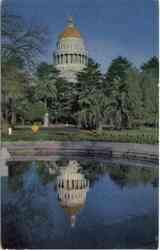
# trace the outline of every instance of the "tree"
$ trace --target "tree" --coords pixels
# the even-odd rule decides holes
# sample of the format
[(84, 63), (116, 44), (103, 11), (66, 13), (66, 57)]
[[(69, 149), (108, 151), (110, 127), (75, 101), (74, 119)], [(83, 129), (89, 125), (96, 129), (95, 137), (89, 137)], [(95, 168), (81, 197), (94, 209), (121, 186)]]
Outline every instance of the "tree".
[(39, 102), (33, 104), (31, 103), (29, 104), (28, 109), (26, 113), (26, 120), (28, 120), (33, 123), (33, 122), (40, 121), (42, 122), (44, 115), (47, 111), (46, 112), (46, 108), (44, 104), (45, 103)]
[(101, 73), (99, 69), (99, 65), (96, 63), (91, 59), (89, 59), (87, 67), (77, 75), (78, 80), (77, 84), (78, 102), (79, 109), (77, 113), (78, 117), (78, 124), (85, 128), (92, 129), (99, 128), (100, 124), (101, 123), (103, 119), (103, 115), (102, 106), (103, 106), (105, 102), (104, 101), (105, 97), (103, 94), (103, 84), (102, 77)]
[(43, 62), (38, 66), (37, 71), (37, 75), (36, 73), (37, 78), (36, 89), (37, 89), (35, 94), (37, 98), (44, 102), (46, 106), (47, 110), (49, 107), (49, 102), (53, 101), (52, 100), (52, 99), (56, 99), (57, 94), (56, 83), (56, 82), (58, 78), (58, 72), (53, 66)]
[(150, 72), (154, 72), (155, 76), (155, 78), (156, 76), (158, 81), (159, 66), (159, 62), (157, 57), (155, 56), (154, 56), (141, 66), (141, 70), (147, 72), (152, 71)]
[(56, 83), (58, 79), (59, 73), (53, 66), (54, 65), (50, 65), (44, 62), (43, 62), (38, 66), (36, 74), (36, 83), (35, 100), (38, 100), (44, 103), (47, 111), (48, 112), (50, 113), (52, 108), (56, 101), (57, 97), (57, 90)]
[(29, 28), (24, 21), (23, 18), (12, 13), (12, 11), (8, 9), (10, 8), (4, 3), (3, 2), (2, 9), (2, 63), (14, 62), (15, 63), (22, 68), (23, 67), (24, 67), (30, 70), (36, 63), (37, 65), (37, 61), (39, 57), (42, 53), (43, 52), (44, 44), (46, 44), (48, 40), (48, 36), (47, 29), (46, 27), (38, 26), (32, 26), (32, 24)]
[(125, 81), (127, 72), (130, 68), (131, 70), (132, 64), (126, 59), (128, 58), (123, 57), (119, 57), (115, 59), (114, 59), (109, 67), (107, 72), (106, 75), (106, 83), (108, 83), (108, 85), (109, 85), (107, 90), (109, 91), (110, 87), (112, 87), (112, 83), (115, 79), (119, 78), (120, 81), (123, 82)]
[(53, 104), (51, 111), (56, 121), (57, 123), (57, 121), (65, 123), (74, 123), (74, 113), (73, 109), (75, 108), (74, 104), (75, 92), (75, 84), (71, 82), (66, 81), (65, 79), (59, 78), (56, 83), (57, 93), (57, 97), (54, 103)]
[(158, 122), (158, 76), (159, 78), (158, 73), (159, 63), (157, 58), (155, 57), (153, 57), (141, 66), (141, 80), (140, 84), (142, 92), (142, 95), (144, 119), (145, 123), (149, 125), (153, 125), (155, 126)]
[[(16, 113), (18, 101), (20, 98), (24, 98), (25, 92), (25, 87), (27, 83), (27, 78), (23, 71), (20, 71), (16, 66), (11, 64), (7, 66), (9, 72), (4, 70), (2, 76), (2, 83), (3, 81), (2, 90), (2, 95), (4, 95), (4, 92), (7, 98), (7, 102), (4, 104), (8, 106), (8, 110), (10, 112), (6, 115), (10, 117), (10, 121), (12, 125), (14, 125), (16, 121)], [(4, 109), (7, 108), (7, 107), (3, 107)], [(3, 71), (3, 66), (2, 69)]]
[(139, 72), (133, 68), (131, 64), (126, 58), (119, 57), (113, 60), (109, 68), (105, 78), (105, 92), (108, 97), (109, 101), (107, 108), (108, 117), (111, 124), (117, 129), (128, 128), (132, 126), (134, 119), (140, 116), (141, 104), (141, 96), (139, 84)]
[[(30, 69), (34, 67), (38, 60), (38, 58), (42, 52), (43, 47), (47, 40), (47, 35), (46, 30), (42, 27), (38, 27), (34, 26), (30, 27), (27, 26), (22, 18), (13, 14), (5, 3), (3, 3), (2, 8), (2, 37), (1, 41), (2, 45), (2, 98), (3, 102), (2, 109), (3, 118), (6, 114), (7, 121), (11, 113), (11, 123), (15, 124), (17, 116), (17, 112), (20, 108), (16, 105), (21, 105), (20, 101), (27, 97), (26, 93), (27, 87), (30, 83), (29, 76)], [(5, 110), (8, 109), (8, 111)]]
[(75, 85), (74, 83), (70, 83), (64, 79), (60, 77), (58, 70), (56, 70), (53, 66), (43, 62), (44, 63), (41, 63), (37, 69), (36, 76), (36, 86), (35, 99), (40, 100), (46, 104), (46, 107), (50, 115), (50, 119), (54, 122), (74, 122), (74, 119), (72, 110), (74, 99), (74, 93)]

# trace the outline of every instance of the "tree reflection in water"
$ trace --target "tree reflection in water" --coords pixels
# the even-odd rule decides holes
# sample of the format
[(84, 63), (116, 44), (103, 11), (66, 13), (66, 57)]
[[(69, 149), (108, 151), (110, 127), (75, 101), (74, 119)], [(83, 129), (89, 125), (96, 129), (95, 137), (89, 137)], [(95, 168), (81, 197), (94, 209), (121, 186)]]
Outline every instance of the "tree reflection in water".
[(104, 163), (88, 162), (84, 162), (81, 164), (82, 170), (82, 171), (89, 180), (91, 185), (95, 185), (93, 184), (103, 175), (108, 174), (112, 181), (120, 187), (122, 188), (126, 186), (135, 186), (139, 184), (144, 184), (142, 185), (151, 184), (155, 186), (158, 185), (158, 168), (141, 167), (137, 167), (122, 165), (121, 164), (117, 165), (111, 165)]
[[(80, 162), (81, 169), (80, 167), (79, 171), (84, 174), (85, 178), (89, 180), (92, 187), (97, 180), (98, 182), (99, 177), (108, 174), (113, 181), (122, 188), (126, 186), (134, 186), (140, 184), (140, 183), (144, 185), (149, 183), (156, 187), (158, 186), (158, 168), (141, 167), (125, 166), (121, 164), (117, 165), (110, 165), (105, 163), (101, 163), (94, 161), (86, 161), (88, 160)], [(60, 168), (66, 166), (69, 162), (65, 160), (55, 162), (53, 161), (44, 162), (46, 161), (36, 161), (36, 171), (43, 185), (47, 184), (54, 181), (60, 173)], [(10, 179), (9, 177), (9, 185), (12, 191), (17, 191), (23, 188), (23, 175), (31, 168), (32, 164), (31, 162), (9, 162), (8, 165)], [(55, 188), (56, 190), (56, 185)]]

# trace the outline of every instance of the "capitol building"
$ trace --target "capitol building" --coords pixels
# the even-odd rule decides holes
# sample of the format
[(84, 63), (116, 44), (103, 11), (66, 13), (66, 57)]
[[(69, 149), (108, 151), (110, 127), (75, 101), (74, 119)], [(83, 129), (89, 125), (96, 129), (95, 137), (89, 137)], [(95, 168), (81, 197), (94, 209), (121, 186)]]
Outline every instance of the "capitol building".
[(74, 24), (72, 16), (68, 18), (68, 23), (66, 27), (63, 32), (59, 35), (56, 47), (56, 50), (53, 55), (54, 59), (54, 64), (55, 66), (60, 72), (61, 77), (71, 82), (76, 82), (76, 74), (79, 72), (87, 65), (88, 61), (88, 51), (86, 50), (84, 40), (81, 34)]

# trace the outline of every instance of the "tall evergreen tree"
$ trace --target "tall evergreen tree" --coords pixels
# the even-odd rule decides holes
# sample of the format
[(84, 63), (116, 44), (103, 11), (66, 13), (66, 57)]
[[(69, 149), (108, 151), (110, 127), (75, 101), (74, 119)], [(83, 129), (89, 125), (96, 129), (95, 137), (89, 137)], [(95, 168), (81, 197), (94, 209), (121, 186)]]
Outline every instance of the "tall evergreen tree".
[(132, 64), (126, 59), (128, 58), (122, 57), (121, 56), (116, 58), (111, 62), (111, 64), (108, 69), (106, 75), (106, 83), (107, 81), (109, 85), (108, 87), (109, 89), (112, 85), (112, 82), (116, 79), (118, 78), (121, 82), (125, 81), (127, 72), (130, 68), (131, 70)]
[(139, 84), (139, 74), (137, 70), (132, 67), (132, 64), (125, 58), (119, 57), (114, 59), (111, 64), (106, 75), (105, 82), (105, 92), (109, 99), (109, 104), (107, 109), (108, 111), (108, 116), (111, 124), (117, 129), (126, 128), (130, 127), (133, 122), (134, 118), (138, 115), (138, 112), (141, 108), (141, 98)]
[(83, 71), (79, 73), (77, 77), (78, 77), (77, 87), (78, 99), (79, 110), (77, 114), (78, 116), (78, 122), (82, 127), (90, 129), (97, 128), (98, 128), (103, 119), (102, 114), (103, 113), (101, 109), (102, 107), (102, 100), (104, 99), (103, 92), (103, 84), (102, 77), (101, 73), (99, 69), (99, 65), (96, 63), (91, 59), (89, 59), (88, 65)]

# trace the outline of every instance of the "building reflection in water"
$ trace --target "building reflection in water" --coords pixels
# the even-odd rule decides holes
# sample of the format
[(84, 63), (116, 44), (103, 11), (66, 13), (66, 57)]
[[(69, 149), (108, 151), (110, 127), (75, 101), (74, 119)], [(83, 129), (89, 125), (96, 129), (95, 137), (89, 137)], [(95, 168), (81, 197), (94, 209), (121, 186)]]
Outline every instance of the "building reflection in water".
[(61, 208), (62, 206), (69, 217), (71, 226), (74, 227), (76, 222), (76, 216), (80, 210), (84, 205), (85, 204), (87, 191), (89, 190), (89, 181), (85, 179), (84, 175), (79, 172), (80, 168), (80, 166), (77, 161), (69, 161), (69, 164), (65, 167), (60, 170), (60, 174), (57, 178), (57, 185), (58, 199), (61, 206)]

